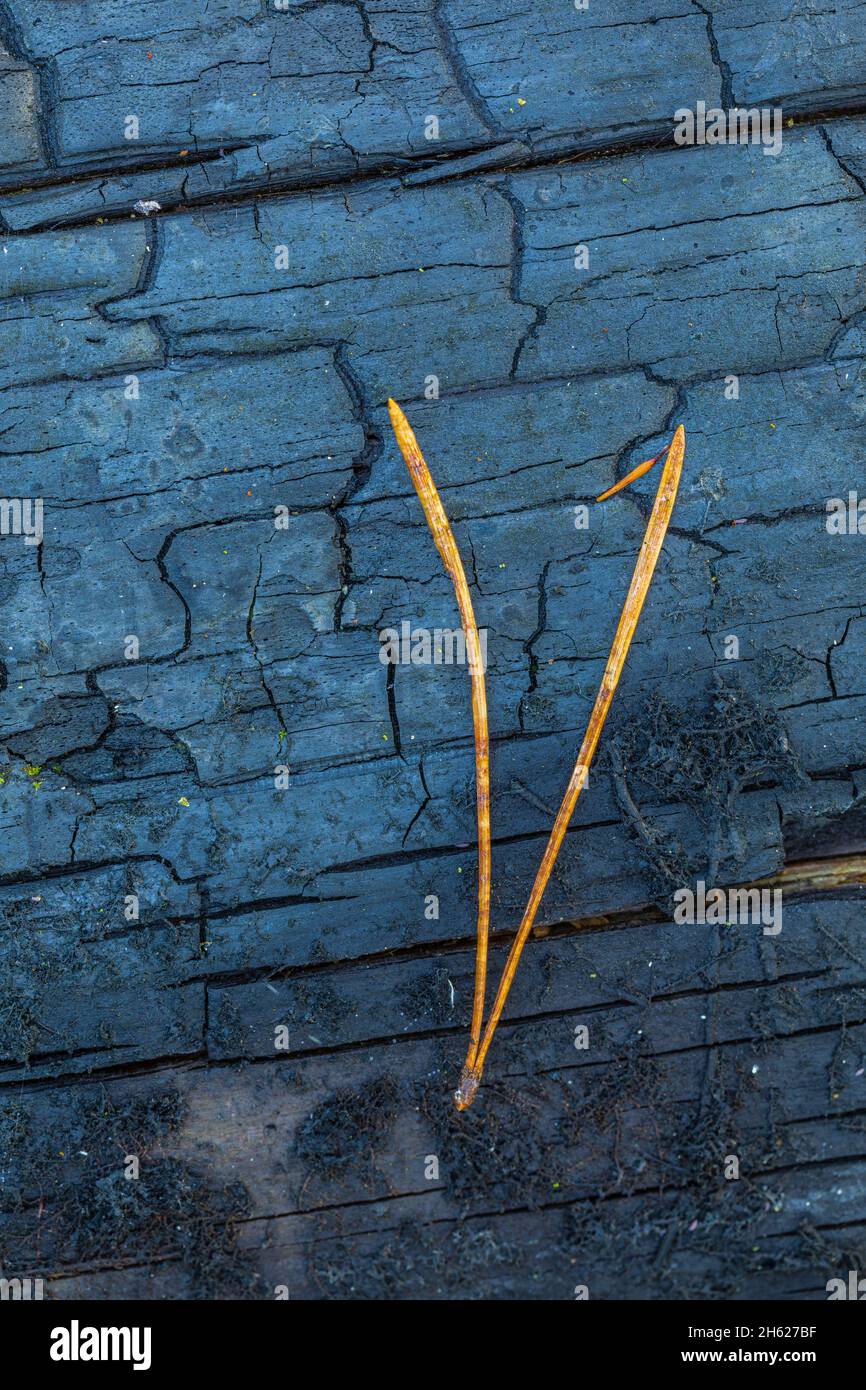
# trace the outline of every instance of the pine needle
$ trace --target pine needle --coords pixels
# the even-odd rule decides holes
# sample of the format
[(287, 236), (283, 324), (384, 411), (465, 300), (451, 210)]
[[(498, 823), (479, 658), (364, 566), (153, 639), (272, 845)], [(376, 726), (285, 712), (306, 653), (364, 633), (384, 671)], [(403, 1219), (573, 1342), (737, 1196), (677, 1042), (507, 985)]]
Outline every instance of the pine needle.
[(666, 446), (656, 456), (641, 463), (615, 484), (597, 497), (596, 502), (605, 501), (628, 486), (646, 473), (655, 465), (670, 446)]
[(413, 431), (403, 411), (393, 399), (389, 399), (388, 406), (391, 423), (407, 468), (420, 500), (435, 543), (454, 588), (464, 633), (471, 684), (475, 754), (478, 860), (477, 948), (473, 1007), (466, 1067), (471, 1069), (475, 1064), (483, 1020), (488, 951), (491, 874), (491, 842), (489, 776), (489, 738), (485, 680), (478, 633), (469, 589), (459, 551), (444, 508)]

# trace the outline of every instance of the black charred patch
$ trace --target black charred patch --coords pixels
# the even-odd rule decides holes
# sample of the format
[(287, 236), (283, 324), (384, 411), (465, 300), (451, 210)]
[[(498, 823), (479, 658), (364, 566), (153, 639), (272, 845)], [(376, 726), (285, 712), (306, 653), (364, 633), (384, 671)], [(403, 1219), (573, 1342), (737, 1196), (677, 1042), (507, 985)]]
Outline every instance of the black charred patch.
[(401, 1006), (407, 1018), (413, 1022), (421, 1022), (442, 1025), (454, 1021), (453, 992), (446, 969), (436, 968), (425, 972), (411, 982), (401, 995)]
[[(120, 1265), (146, 1260), (177, 1262), (188, 1282), (188, 1298), (200, 1299), (253, 1297), (258, 1284), (252, 1264), (237, 1248), (236, 1223), (250, 1212), (248, 1194), (240, 1182), (218, 1187), (186, 1163), (161, 1151), (183, 1120), (183, 1100), (175, 1090), (120, 1102), (101, 1097), (65, 1106), (48, 1133), (35, 1132), (23, 1107), (15, 1105), (0, 1108), (0, 1208), (3, 1271), (14, 1276), (26, 1271), (62, 1272), (65, 1267)], [(131, 1176), (131, 1159), (137, 1160), (139, 1176)], [(38, 1174), (38, 1190), (32, 1186), (34, 1173)]]
[(420, 1107), (435, 1133), (443, 1181), (464, 1211), (489, 1201), (492, 1193), (504, 1207), (515, 1203), (535, 1206), (551, 1195), (556, 1170), (551, 1139), (543, 1133), (539, 1120), (540, 1105), (531, 1085), (515, 1087), (502, 1082), (486, 1081), (470, 1113), (457, 1113), (451, 1096), (438, 1080), (421, 1088)]
[(319, 1104), (298, 1129), (295, 1144), (297, 1154), (308, 1173), (327, 1180), (341, 1177), (351, 1169), (365, 1182), (365, 1175), (372, 1175), (376, 1152), (387, 1139), (396, 1117), (399, 1093), (397, 1082), (391, 1075), (384, 1075), (362, 1089), (342, 1088)]
[(511, 1242), (501, 1240), (489, 1226), (459, 1225), (442, 1234), (428, 1226), (407, 1221), (381, 1243), (365, 1251), (361, 1241), (324, 1241), (311, 1247), (309, 1266), (312, 1279), (324, 1298), (343, 1300), (390, 1300), (412, 1297), (478, 1299), (486, 1296), (481, 1278), (519, 1263), (519, 1251)]
[[(611, 773), (620, 810), (636, 844), (650, 869), (656, 897), (664, 902), (675, 889), (699, 877), (712, 886), (721, 872), (734, 873), (744, 859), (741, 792), (765, 784), (790, 788), (806, 780), (778, 713), (757, 703), (746, 691), (717, 681), (713, 688), (687, 705), (675, 705), (661, 694), (632, 715), (609, 740), (603, 760)], [(703, 858), (689, 851), (646, 808), (672, 804), (687, 807), (702, 828)]]

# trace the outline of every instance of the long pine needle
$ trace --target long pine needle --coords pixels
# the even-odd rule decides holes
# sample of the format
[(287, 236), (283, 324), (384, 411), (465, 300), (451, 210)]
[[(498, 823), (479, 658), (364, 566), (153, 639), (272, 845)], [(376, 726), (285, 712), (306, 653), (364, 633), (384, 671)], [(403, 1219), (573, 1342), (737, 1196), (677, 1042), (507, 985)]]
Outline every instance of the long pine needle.
[(478, 858), (477, 947), (473, 1007), (466, 1067), (471, 1069), (475, 1064), (483, 1020), (488, 951), (491, 876), (491, 841), (489, 775), (489, 739), (485, 679), (477, 626), (465, 572), (453, 533), (442, 503), (413, 431), (403, 411), (393, 399), (389, 399), (388, 406), (391, 423), (403, 457), (422, 506), (435, 543), (454, 588), (464, 633), (471, 684), (475, 755)]

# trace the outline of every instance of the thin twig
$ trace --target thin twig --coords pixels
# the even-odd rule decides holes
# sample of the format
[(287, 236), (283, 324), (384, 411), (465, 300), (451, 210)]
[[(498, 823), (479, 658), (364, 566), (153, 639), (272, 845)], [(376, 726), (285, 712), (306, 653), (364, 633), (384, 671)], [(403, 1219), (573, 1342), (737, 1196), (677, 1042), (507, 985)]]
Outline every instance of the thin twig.
[(477, 948), (472, 1017), (466, 1067), (470, 1069), (475, 1065), (483, 1020), (488, 950), (491, 871), (491, 843), (489, 777), (489, 738), (485, 680), (478, 633), (469, 588), (456, 542), (436, 487), (405, 414), (394, 400), (388, 399), (389, 414), (397, 441), (420, 500), (435, 543), (454, 588), (463, 627), (471, 683), (475, 754), (478, 863)]
[(590, 719), (572, 774), (541, 861), (518, 932), (510, 950), (486, 1027), (473, 1064), (465, 1066), (455, 1098), (456, 1109), (463, 1110), (471, 1105), (481, 1080), (485, 1061), (523, 950), (589, 769), (622, 671), (663, 543), (676, 497), (684, 459), (685, 435), (683, 427), (679, 426), (674, 434), (628, 592)]

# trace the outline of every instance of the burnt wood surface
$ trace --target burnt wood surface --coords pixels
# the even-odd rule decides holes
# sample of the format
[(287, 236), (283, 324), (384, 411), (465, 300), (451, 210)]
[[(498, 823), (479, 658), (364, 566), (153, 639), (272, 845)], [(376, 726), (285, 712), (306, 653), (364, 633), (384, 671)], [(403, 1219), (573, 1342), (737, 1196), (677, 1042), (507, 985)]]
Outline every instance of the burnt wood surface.
[[(0, 3), (0, 449), (3, 498), (44, 498), (43, 543), (0, 536), (0, 1274), (44, 1276), (51, 1297), (570, 1298), (581, 1284), (596, 1298), (824, 1298), (827, 1279), (864, 1266), (866, 978), (861, 924), (866, 844), (864, 536), (828, 532), (826, 503), (862, 486), (866, 375), (866, 8), (740, 4), (442, 0), (129, 3)], [(463, 665), (383, 665), (383, 629), (457, 627), (456, 604), (387, 422), (389, 394), (406, 407), (451, 517), (487, 641), (492, 775), (494, 986), (590, 712), (656, 484), (657, 472), (600, 507), (592, 499), (686, 425), (686, 464), (673, 522), (610, 720), (520, 969), (477, 1105), (459, 1118), (449, 1110), (471, 1012), (475, 899), (474, 786), (468, 676)], [(697, 880), (783, 891), (784, 928), (675, 924), (671, 892)], [(783, 145), (676, 146), (673, 111), (696, 103), (783, 108)]]

